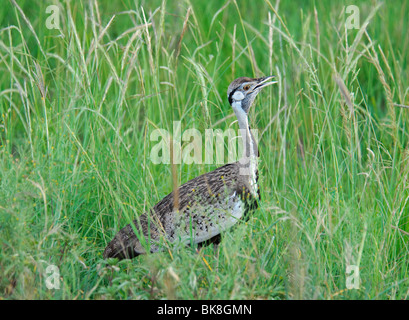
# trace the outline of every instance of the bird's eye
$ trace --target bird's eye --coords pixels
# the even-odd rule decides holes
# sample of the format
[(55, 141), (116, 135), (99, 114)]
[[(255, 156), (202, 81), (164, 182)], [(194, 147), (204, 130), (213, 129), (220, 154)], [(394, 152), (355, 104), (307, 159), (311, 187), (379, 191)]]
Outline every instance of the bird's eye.
[(246, 91), (250, 89), (250, 86), (251, 85), (247, 84), (243, 86), (243, 89)]

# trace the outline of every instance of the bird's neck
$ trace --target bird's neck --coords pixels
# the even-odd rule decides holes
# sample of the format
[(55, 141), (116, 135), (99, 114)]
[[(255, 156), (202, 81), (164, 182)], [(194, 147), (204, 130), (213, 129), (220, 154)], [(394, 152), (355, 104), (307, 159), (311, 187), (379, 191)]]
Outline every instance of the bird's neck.
[(238, 120), (240, 131), (242, 137), (243, 149), (243, 153), (241, 159), (239, 160), (240, 166), (240, 175), (246, 176), (248, 178), (253, 190), (252, 189), (253, 194), (257, 194), (257, 176), (258, 154), (258, 150), (256, 141), (253, 136), (250, 130), (247, 114), (243, 110), (241, 107), (241, 102), (234, 102), (232, 106)]

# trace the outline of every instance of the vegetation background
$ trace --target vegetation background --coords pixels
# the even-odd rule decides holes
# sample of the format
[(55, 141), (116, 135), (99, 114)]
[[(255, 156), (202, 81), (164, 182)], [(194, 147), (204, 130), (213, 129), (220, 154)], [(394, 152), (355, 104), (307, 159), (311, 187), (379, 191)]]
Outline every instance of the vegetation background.
[[(213, 1), (103, 0), (53, 1), (11, 0), (2, 2), (0, 22), (0, 297), (8, 299), (407, 299), (409, 294), (408, 254), (409, 218), (408, 146), (409, 92), (409, 1), (355, 1), (360, 17), (358, 30), (346, 28), (348, 2), (320, 1), (239, 0)], [(149, 157), (153, 143), (149, 138), (152, 131), (159, 127), (172, 132), (173, 121), (181, 121), (181, 129), (238, 129), (226, 97), (227, 85), (238, 76), (277, 75), (279, 83), (264, 90), (250, 115), (252, 127), (259, 130), (261, 206), (250, 219), (225, 234), (217, 263), (211, 246), (197, 254), (194, 248), (180, 248), (121, 262), (109, 261), (111, 268), (102, 259), (102, 251), (117, 231), (172, 190), (172, 166), (153, 164)], [(177, 183), (182, 183), (218, 165), (183, 164), (175, 166)], [(58, 266), (60, 289), (48, 289), (46, 285), (49, 265)], [(60, 29), (48, 29), (49, 5), (58, 5)], [(356, 270), (350, 273), (349, 266), (359, 268), (358, 288), (347, 289), (348, 276), (357, 276)]]

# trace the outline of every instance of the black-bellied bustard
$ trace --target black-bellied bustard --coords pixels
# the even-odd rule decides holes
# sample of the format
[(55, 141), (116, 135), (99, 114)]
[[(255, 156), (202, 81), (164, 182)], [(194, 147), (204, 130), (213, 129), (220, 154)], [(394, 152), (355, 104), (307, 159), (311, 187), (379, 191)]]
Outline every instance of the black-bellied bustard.
[[(249, 210), (256, 208), (259, 197), (258, 178), (258, 150), (256, 142), (250, 130), (248, 119), (248, 114), (255, 98), (261, 89), (276, 82), (272, 81), (273, 76), (258, 78), (251, 78), (243, 77), (236, 79), (229, 85), (227, 93), (228, 100), (237, 117), (243, 143), (243, 155), (239, 161), (227, 164), (215, 170), (199, 176), (187, 182), (179, 187), (177, 192), (173, 191), (156, 204), (152, 209), (138, 217), (132, 222), (119, 231), (104, 251), (104, 258), (132, 258), (147, 251), (156, 252), (161, 248), (161, 239), (172, 242), (178, 241), (188, 244), (193, 242), (200, 245), (209, 242), (218, 242), (220, 238), (220, 233), (236, 224), (241, 219), (247, 217)], [(178, 198), (174, 201), (175, 193)]]

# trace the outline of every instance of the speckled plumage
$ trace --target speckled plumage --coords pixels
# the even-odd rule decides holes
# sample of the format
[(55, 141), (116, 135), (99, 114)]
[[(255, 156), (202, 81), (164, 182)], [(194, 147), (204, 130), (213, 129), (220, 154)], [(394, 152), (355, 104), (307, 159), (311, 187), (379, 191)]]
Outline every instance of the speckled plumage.
[[(148, 239), (150, 234), (150, 251), (155, 252), (159, 250), (161, 237), (172, 242), (179, 241), (187, 244), (191, 242), (202, 244), (217, 236), (224, 230), (232, 226), (245, 215), (251, 209), (257, 207), (257, 202), (251, 194), (248, 179), (244, 176), (239, 175), (240, 164), (236, 162), (222, 166), (211, 172), (198, 176), (179, 187), (178, 191), (179, 195), (178, 200), (179, 210), (174, 209), (174, 192), (170, 193), (160, 201), (148, 212), (133, 221), (133, 226), (130, 224), (121, 229), (105, 249), (104, 257), (129, 258), (145, 253), (144, 247), (139, 240), (133, 229), (137, 230)], [(234, 212), (234, 206), (240, 206), (240, 212)]]
[(243, 141), (245, 150), (241, 161), (224, 165), (211, 172), (199, 176), (187, 182), (166, 196), (151, 209), (120, 230), (106, 248), (103, 255), (104, 258), (132, 258), (147, 251), (156, 252), (163, 247), (163, 241), (186, 244), (193, 243), (200, 245), (219, 241), (221, 232), (231, 227), (243, 218), (247, 220), (249, 211), (257, 207), (257, 202), (260, 196), (257, 182), (258, 178), (257, 163), (258, 152), (257, 145), (249, 129), (247, 115), (255, 97), (262, 88), (274, 82), (268, 82), (272, 77), (254, 79), (245, 77), (236, 79), (229, 85), (227, 93), (228, 99), (236, 114), (240, 127), (246, 137)]

